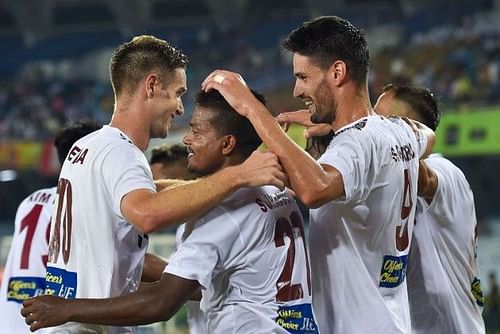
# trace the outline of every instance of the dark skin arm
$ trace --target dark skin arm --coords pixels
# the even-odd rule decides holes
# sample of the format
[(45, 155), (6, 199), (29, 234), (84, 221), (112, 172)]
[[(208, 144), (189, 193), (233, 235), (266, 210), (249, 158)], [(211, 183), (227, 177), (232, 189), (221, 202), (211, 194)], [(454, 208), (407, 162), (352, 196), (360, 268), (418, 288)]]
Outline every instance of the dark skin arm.
[(436, 192), (438, 184), (438, 179), (436, 173), (422, 160), (420, 160), (419, 163), (418, 189), (418, 196), (424, 197), (427, 202), (431, 202)]
[[(142, 284), (146, 282), (154, 282), (160, 280), (162, 276), (164, 270), (168, 263), (165, 259), (150, 253), (146, 253), (145, 258), (143, 272), (141, 280)], [(200, 301), (202, 297), (201, 288), (195, 289), (195, 291), (189, 299), (189, 300)]]
[(151, 283), (143, 283), (137, 291), (127, 295), (108, 299), (65, 299), (53, 296), (41, 296), (25, 300), (21, 312), (32, 331), (42, 328), (60, 325), (70, 321), (83, 323), (120, 326), (127, 326), (147, 324), (170, 319), (200, 286), (197, 281), (185, 279), (165, 272), (159, 281)]
[(141, 281), (144, 282), (152, 282), (160, 280), (164, 269), (168, 262), (164, 259), (160, 257), (150, 253), (146, 253), (144, 261), (144, 265), (143, 270)]

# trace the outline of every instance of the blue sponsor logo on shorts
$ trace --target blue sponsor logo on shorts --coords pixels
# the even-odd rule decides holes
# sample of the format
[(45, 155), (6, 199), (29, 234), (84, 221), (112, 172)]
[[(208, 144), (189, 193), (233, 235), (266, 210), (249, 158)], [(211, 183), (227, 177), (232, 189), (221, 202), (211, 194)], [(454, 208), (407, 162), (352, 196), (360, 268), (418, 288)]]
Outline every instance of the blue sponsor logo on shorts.
[(382, 268), (381, 270), (379, 287), (393, 288), (398, 286), (404, 282), (406, 274), (407, 268), (407, 263), (408, 255), (398, 257), (387, 255), (383, 258)]
[(45, 294), (50, 295), (54, 295), (68, 299), (73, 299), (76, 297), (77, 287), (77, 273), (68, 271), (58, 268), (52, 267), (48, 267), (45, 279), (46, 286), (45, 287)]
[(22, 303), (26, 299), (43, 294), (45, 285), (45, 278), (41, 277), (11, 277), (8, 284), (7, 291), (7, 300), (19, 303)]
[(277, 324), (282, 327), (290, 333), (295, 334), (303, 334), (301, 333), (315, 334), (319, 333), (313, 314), (311, 304), (302, 304), (298, 305), (292, 305), (280, 306), (278, 310), (278, 316), (276, 320)]

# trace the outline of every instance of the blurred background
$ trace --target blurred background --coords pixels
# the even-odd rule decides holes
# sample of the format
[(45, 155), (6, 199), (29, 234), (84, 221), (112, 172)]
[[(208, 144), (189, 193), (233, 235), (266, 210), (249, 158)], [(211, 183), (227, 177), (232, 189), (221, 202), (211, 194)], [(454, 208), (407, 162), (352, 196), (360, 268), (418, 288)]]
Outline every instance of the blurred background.
[[(267, 95), (271, 111), (277, 113), (305, 107), (292, 96), (294, 80), (290, 56), (278, 47), (281, 39), (305, 20), (321, 15), (340, 15), (365, 30), (371, 54), (370, 92), (373, 103), (385, 84), (410, 82), (428, 87), (439, 96), (444, 116), (439, 128), (436, 149), (456, 163), (465, 173), (475, 194), (479, 236), (479, 255), (484, 293), (489, 297), (484, 314), (493, 334), (494, 319), (500, 319), (500, 307), (495, 275), (500, 273), (500, 97), (500, 0), (494, 0), (384, 0), (274, 0), (146, 0), (136, 1), (102, 0), (0, 0), (0, 268), (7, 255), (17, 205), (33, 190), (57, 184), (58, 165), (52, 142), (55, 132), (68, 121), (91, 119), (103, 124), (108, 123), (113, 109), (113, 96), (108, 77), (108, 63), (113, 50), (136, 34), (152, 34), (165, 39), (185, 52), (190, 58), (188, 69), (188, 93), (184, 100), (186, 112), (176, 123), (168, 139), (152, 141), (150, 149), (162, 143), (180, 143), (192, 112), (192, 99), (204, 77), (214, 69), (222, 68), (240, 72), (251, 86)], [(173, 235), (166, 231), (151, 237), (152, 251), (167, 257), (174, 243)], [(185, 332), (185, 318), (182, 314), (168, 323), (146, 327), (143, 332)]]

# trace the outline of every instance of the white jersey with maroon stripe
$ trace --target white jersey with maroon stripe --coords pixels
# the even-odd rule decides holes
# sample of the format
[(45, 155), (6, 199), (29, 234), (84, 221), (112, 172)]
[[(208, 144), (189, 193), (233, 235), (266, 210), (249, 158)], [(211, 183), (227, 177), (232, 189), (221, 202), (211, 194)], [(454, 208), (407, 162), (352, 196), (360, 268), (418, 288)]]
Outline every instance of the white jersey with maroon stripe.
[[(143, 152), (136, 147), (128, 137), (117, 128), (106, 126), (81, 139), (74, 144), (64, 162), (58, 184), (56, 206), (52, 220), (51, 234), (49, 244), (49, 255), (46, 279), (46, 293), (68, 298), (105, 298), (127, 294), (136, 290), (140, 280), (145, 252), (147, 247), (147, 236), (142, 234), (131, 224), (124, 219), (120, 207), (121, 200), (128, 193), (137, 189), (147, 189), (155, 191), (150, 168)], [(134, 332), (134, 327), (108, 327), (71, 323), (52, 329), (56, 333), (64, 329), (72, 332), (125, 333)]]
[(31, 333), (20, 313), (23, 300), (32, 297), (43, 294), (45, 287), (45, 278), (48, 249), (47, 248), (51, 217), (56, 196), (56, 187), (36, 191), (21, 202), (16, 213), (14, 231), (11, 246), (4, 271), (3, 279), (0, 291), (0, 312), (2, 319), (0, 323), (0, 333)]
[(198, 281), (202, 288), (201, 308), (207, 318), (209, 333), (318, 333), (311, 305), (311, 286), (309, 266), (305, 243), (302, 219), (297, 205), (287, 192), (281, 192), (276, 187), (266, 186), (240, 189), (196, 223), (195, 227), (172, 256), (165, 272), (184, 278)]
[(438, 184), (436, 192), (431, 203), (419, 197), (412, 245), (409, 258), (411, 263), (408, 272), (408, 285), (412, 323), (412, 332), (426, 334), (457, 333), (478, 334), (485, 333), (485, 328), (481, 313), (484, 300), (481, 289), (476, 249), (476, 220), (473, 193), (462, 171), (448, 160), (438, 155), (432, 155), (424, 161), (437, 174)]
[(319, 327), (322, 333), (410, 333), (410, 316), (405, 275), (415, 210), (419, 156), (425, 151), (427, 139), (419, 134), (418, 139), (412, 129), (400, 119), (390, 119), (379, 116), (369, 116), (338, 130), (324, 153), (317, 162), (336, 168), (342, 176), (346, 195), (311, 211), (310, 243), (311, 247), (311, 264), (313, 275), (313, 301)]

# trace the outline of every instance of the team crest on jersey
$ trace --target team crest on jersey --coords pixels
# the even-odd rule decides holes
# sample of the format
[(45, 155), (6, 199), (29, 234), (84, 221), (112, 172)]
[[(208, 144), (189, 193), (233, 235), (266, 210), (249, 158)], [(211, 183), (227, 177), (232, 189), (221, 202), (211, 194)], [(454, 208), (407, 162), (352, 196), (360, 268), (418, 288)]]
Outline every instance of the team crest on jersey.
[(477, 277), (475, 277), (471, 285), (471, 292), (476, 301), (477, 305), (481, 307), (485, 306), (484, 305), (484, 297), (482, 291), (480, 279)]
[(8, 284), (7, 293), (7, 300), (15, 302), (20, 303), (29, 298), (40, 295), (44, 294), (45, 280), (43, 277), (11, 277)]
[(380, 280), (379, 287), (394, 288), (398, 286), (404, 282), (406, 274), (407, 268), (407, 263), (408, 255), (398, 257), (387, 255), (383, 259), (381, 272), (380, 276)]
[(279, 307), (278, 312), (278, 316), (275, 322), (290, 333), (295, 334), (304, 333), (311, 334), (315, 334), (319, 333), (313, 314), (311, 304), (302, 304), (298, 305), (284, 305)]
[(73, 299), (76, 297), (77, 287), (77, 273), (68, 271), (58, 268), (52, 267), (48, 267), (45, 279), (45, 295), (54, 295), (68, 299)]

